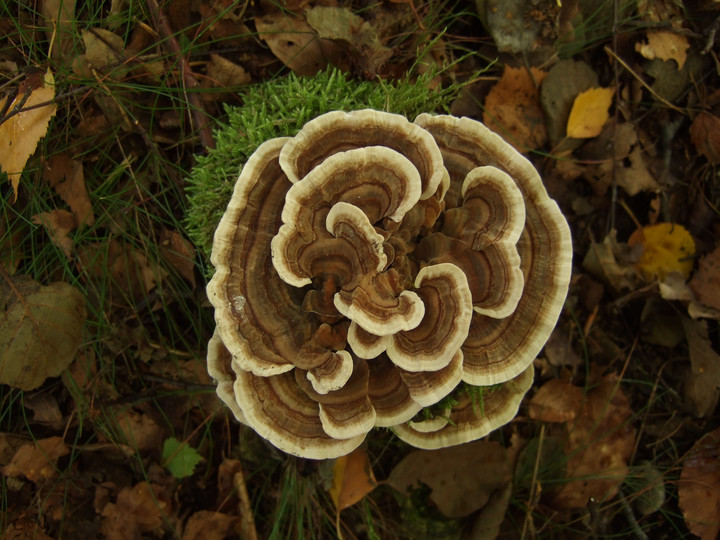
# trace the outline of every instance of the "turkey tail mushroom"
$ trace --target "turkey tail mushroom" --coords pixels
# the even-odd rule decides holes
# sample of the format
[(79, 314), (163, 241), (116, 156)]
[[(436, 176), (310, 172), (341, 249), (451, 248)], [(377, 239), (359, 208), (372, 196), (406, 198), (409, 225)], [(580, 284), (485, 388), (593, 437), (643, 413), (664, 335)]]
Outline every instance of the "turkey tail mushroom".
[[(410, 444), (423, 448), (440, 448), (476, 439), (512, 420), (533, 379), (533, 361), (554, 328), (568, 290), (572, 256), (569, 227), (530, 162), (478, 121), (422, 114), (412, 123), (400, 115), (365, 110), (327, 113), (307, 123), (295, 137), (273, 139), (261, 145), (244, 166), (227, 209), (216, 232), (211, 260), (217, 270), (208, 285), (208, 295), (215, 309), (216, 332), (208, 346), (208, 371), (218, 381), (217, 393), (237, 417), (284, 452), (319, 460), (344, 455), (358, 446), (373, 427), (389, 427)], [(491, 387), (480, 406), (461, 392), (468, 387)], [(422, 409), (451, 402), (439, 415), (422, 413)]]

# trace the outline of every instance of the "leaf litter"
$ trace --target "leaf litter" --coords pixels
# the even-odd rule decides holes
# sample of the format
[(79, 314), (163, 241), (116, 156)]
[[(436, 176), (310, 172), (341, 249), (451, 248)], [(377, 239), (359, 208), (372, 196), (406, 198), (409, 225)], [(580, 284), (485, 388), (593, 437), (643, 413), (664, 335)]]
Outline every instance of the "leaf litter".
[[(594, 537), (685, 528), (703, 539), (718, 535), (717, 433), (711, 430), (720, 386), (718, 349), (720, 196), (713, 167), (720, 161), (720, 94), (712, 20), (717, 17), (717, 6), (686, 6), (661, 0), (589, 8), (584, 3), (484, 1), (462, 13), (421, 2), (391, 2), (373, 7), (302, 0), (277, 4), (165, 2), (157, 18), (139, 13), (117, 26), (126, 14), (124, 2), (110, 2), (108, 18), (84, 21), (86, 5), (44, 0), (34, 22), (28, 13), (0, 23), (4, 35), (31, 30), (48, 41), (29, 56), (1, 37), (0, 72), (7, 92), (0, 102), (0, 168), (10, 179), (0, 230), (3, 312), (0, 334), (0, 379), (10, 391), (0, 437), (0, 466), (9, 491), (5, 536), (134, 538), (140, 536), (198, 538), (294, 537), (321, 530), (314, 517), (336, 516), (330, 529), (352, 539), (373, 529), (394, 538), (396, 529), (455, 539), (463, 528), (476, 538), (541, 533), (573, 526)], [(360, 450), (327, 466), (282, 457), (230, 422), (215, 397), (202, 360), (210, 326), (203, 291), (205, 255), (191, 244), (183, 227), (184, 197), (173, 192), (202, 151), (198, 113), (223, 120), (226, 104), (242, 104), (246, 86), (292, 72), (308, 76), (333, 65), (362, 79), (397, 78), (445, 66), (428, 90), (476, 77), (464, 107), (515, 143), (539, 169), (546, 187), (571, 222), (577, 263), (566, 311), (537, 363), (536, 385), (515, 422), (489, 438), (445, 451), (411, 452), (385, 432)], [(677, 486), (678, 500), (664, 495), (667, 486)], [(34, 516), (27, 501), (43, 501)]]

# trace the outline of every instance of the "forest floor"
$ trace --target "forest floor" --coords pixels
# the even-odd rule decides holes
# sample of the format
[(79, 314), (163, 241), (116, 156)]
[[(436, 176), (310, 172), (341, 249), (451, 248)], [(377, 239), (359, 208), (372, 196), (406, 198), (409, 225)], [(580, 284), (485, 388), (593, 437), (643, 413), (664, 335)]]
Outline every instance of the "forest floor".
[[(625, 0), (452, 1), (222, 0), (112, 1), (40, 0), (0, 4), (0, 308), (0, 536), (7, 539), (85, 538), (379, 538), (717, 538), (720, 531), (720, 333), (720, 47), (720, 5), (717, 1)], [(376, 430), (353, 454), (337, 460), (311, 461), (284, 455), (237, 422), (218, 399), (204, 362), (215, 319), (204, 289), (211, 271), (207, 247), (189, 224), (188, 179), (198, 159), (213, 152), (215, 131), (227, 123), (229, 105), (241, 108), (257, 85), (296, 75), (309, 78), (333, 65), (357, 81), (411, 81), (427, 72), (427, 95), (448, 87), (457, 89), (445, 112), (485, 121), (532, 161), (571, 225), (574, 257), (571, 290), (556, 328), (535, 364), (535, 381), (515, 419), (483, 440), (439, 451), (412, 450), (387, 430)]]

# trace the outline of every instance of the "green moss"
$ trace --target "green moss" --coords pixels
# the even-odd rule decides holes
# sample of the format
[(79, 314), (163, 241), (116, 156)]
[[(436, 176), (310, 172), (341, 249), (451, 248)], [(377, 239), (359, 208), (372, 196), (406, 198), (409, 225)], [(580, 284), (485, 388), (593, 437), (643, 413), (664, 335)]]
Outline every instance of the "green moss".
[(444, 417), (446, 411), (458, 405), (468, 397), (471, 402), (474, 410), (484, 416), (484, 402), (485, 398), (493, 393), (501, 387), (503, 383), (489, 386), (472, 386), (462, 381), (452, 392), (435, 404), (424, 408), (418, 412), (413, 421), (423, 421), (432, 419), (436, 417)]
[(234, 185), (243, 164), (262, 142), (275, 137), (295, 135), (307, 121), (332, 110), (355, 110), (368, 108), (401, 114), (411, 119), (423, 112), (447, 111), (450, 103), (462, 87), (460, 83), (442, 89), (430, 90), (430, 83), (437, 73), (429, 72), (412, 81), (408, 79), (393, 82), (379, 81), (357, 81), (333, 68), (320, 73), (312, 78), (299, 77), (293, 74), (249, 88), (242, 107), (226, 107), (227, 123), (221, 124), (215, 132), (216, 148), (205, 156), (200, 156), (188, 180), (189, 208), (187, 218), (187, 230), (198, 248), (209, 258), (214, 231), (230, 199)]

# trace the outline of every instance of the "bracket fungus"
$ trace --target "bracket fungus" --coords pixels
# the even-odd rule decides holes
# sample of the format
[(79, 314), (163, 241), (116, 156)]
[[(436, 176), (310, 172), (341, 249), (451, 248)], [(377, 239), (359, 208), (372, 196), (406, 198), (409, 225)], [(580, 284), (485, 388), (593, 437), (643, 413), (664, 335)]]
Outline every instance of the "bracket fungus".
[[(572, 252), (569, 226), (530, 162), (482, 124), (471, 119), (421, 114), (414, 123), (399, 115), (369, 110), (327, 113), (307, 123), (295, 137), (273, 139), (262, 144), (243, 167), (230, 202), (215, 235), (211, 260), (217, 271), (208, 285), (208, 295), (215, 309), (216, 330), (208, 348), (208, 370), (218, 382), (218, 394), (237, 418), (283, 451), (306, 458), (323, 459), (341, 456), (355, 449), (373, 427), (390, 427), (404, 441), (422, 448), (439, 448), (477, 439), (511, 420), (533, 379), (532, 363), (558, 320), (568, 289)], [(479, 407), (470, 397), (442, 401), (462, 385), (490, 388)], [(451, 404), (434, 417), (420, 412), (441, 402)]]

